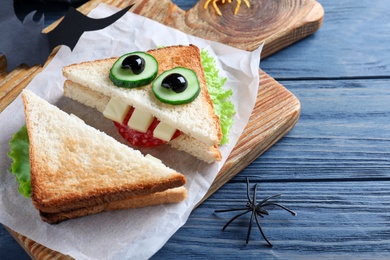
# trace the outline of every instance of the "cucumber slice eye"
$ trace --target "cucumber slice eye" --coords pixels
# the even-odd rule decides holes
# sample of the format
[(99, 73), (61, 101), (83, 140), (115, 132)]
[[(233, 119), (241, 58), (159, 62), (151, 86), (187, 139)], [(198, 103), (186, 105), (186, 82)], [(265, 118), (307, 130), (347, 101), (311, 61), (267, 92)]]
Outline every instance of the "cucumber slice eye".
[(132, 52), (122, 56), (115, 62), (110, 71), (109, 78), (115, 85), (119, 87), (130, 88), (134, 88), (144, 86), (152, 82), (157, 75), (158, 69), (158, 63), (156, 59), (151, 55), (144, 52)]
[(195, 72), (189, 69), (182, 67), (178, 67), (166, 71), (159, 75), (152, 84), (152, 90), (156, 97), (158, 99), (162, 102), (174, 105), (186, 104), (192, 102), (199, 95), (200, 91), (200, 85), (197, 76)]

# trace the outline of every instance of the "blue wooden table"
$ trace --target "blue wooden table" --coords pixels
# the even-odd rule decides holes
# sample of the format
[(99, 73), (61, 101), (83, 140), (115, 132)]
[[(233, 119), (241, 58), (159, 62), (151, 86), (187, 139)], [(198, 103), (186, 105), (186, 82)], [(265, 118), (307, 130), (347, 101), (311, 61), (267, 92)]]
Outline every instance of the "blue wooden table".
[[(370, 1), (366, 0), (319, 0), (326, 12), (322, 28), (313, 35), (265, 59), (261, 62), (261, 68), (294, 94), (301, 102), (301, 116), (295, 127), (275, 145), (193, 211), (187, 222), (153, 258), (163, 259), (199, 257), (225, 258), (297, 259), (308, 258), (336, 259), (369, 258), (390, 258), (390, 58), (390, 7), (387, 0)], [(214, 213), (214, 210), (244, 206), (246, 202), (246, 176), (253, 183), (258, 183), (258, 199), (277, 193), (283, 193), (278, 201), (298, 213), (296, 217), (276, 208), (269, 210), (270, 215), (260, 220), (264, 233), (275, 246), (269, 248), (254, 224), (249, 244), (245, 242), (250, 214), (236, 220), (224, 231), (220, 230), (235, 213)], [(6, 230), (0, 226), (0, 259), (28, 259), (28, 256)], [(63, 14), (65, 8), (47, 8), (46, 18), (49, 23)], [(190, 8), (196, 1), (173, 1), (184, 9)]]

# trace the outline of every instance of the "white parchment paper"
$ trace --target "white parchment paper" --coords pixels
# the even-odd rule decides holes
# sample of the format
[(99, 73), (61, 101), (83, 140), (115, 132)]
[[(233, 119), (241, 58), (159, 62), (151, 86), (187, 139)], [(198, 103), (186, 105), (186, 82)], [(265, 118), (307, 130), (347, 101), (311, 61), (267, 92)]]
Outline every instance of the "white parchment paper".
[[(25, 123), (23, 107), (20, 96), (0, 114), (0, 222), (23, 235), (47, 247), (78, 259), (147, 259), (157, 252), (166, 242), (186, 221), (191, 211), (206, 193), (237, 141), (247, 123), (254, 106), (258, 90), (259, 82), (258, 71), (262, 46), (252, 52), (243, 51), (228, 46), (194, 37), (132, 13), (128, 13), (111, 26), (99, 31), (84, 33), (74, 50), (70, 51), (69, 47), (61, 47), (58, 53), (42, 72), (33, 79), (27, 88), (68, 113), (74, 113), (87, 123), (106, 132), (121, 141), (112, 123), (102, 117), (99, 112), (85, 107), (63, 96), (63, 85), (64, 79), (61, 70), (64, 65), (85, 61), (121, 55), (131, 51), (152, 49), (160, 46), (196, 44), (199, 48), (204, 48), (217, 58), (221, 71), (221, 75), (228, 78), (225, 88), (233, 89), (233, 101), (237, 110), (235, 121), (229, 139), (229, 144), (221, 147), (223, 161), (209, 165), (199, 161), (188, 155), (167, 147), (161, 147), (142, 151), (160, 158), (167, 165), (184, 174), (187, 179), (188, 199), (182, 203), (144, 208), (107, 212), (63, 222), (57, 225), (51, 225), (42, 221), (32, 203), (17, 192), (16, 178), (8, 171), (12, 161), (7, 156), (12, 135)], [(111, 6), (101, 4), (90, 13), (91, 17), (100, 18), (110, 15), (119, 10)]]

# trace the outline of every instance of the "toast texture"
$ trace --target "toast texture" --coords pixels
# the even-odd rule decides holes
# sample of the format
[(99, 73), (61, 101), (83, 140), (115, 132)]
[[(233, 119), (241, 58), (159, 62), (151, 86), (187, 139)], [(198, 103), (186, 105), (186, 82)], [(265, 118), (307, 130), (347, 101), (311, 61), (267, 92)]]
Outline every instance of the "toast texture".
[[(185, 134), (179, 135), (179, 137), (172, 140), (167, 144), (171, 145), (174, 148), (188, 153), (201, 160), (207, 163), (212, 163), (217, 161), (221, 161), (222, 158), (221, 153), (217, 146), (208, 146), (196, 139)], [(67, 79), (64, 84), (64, 95), (76, 101), (85, 105), (93, 108), (99, 111), (99, 112), (103, 112), (111, 98), (99, 92), (90, 89), (79, 84), (73, 82)]]
[(50, 104), (30, 91), (24, 90), (22, 94), (26, 117), (26, 123), (30, 144), (30, 153), (32, 201), (37, 210), (47, 213), (56, 213), (87, 208), (128, 199), (135, 196), (145, 196), (170, 189), (182, 186), (187, 182), (185, 176), (159, 162), (153, 160), (143, 156), (140, 152), (118, 142), (113, 138), (98, 130), (85, 124), (81, 119), (66, 113), (55, 106)]
[(178, 45), (146, 51), (157, 59), (158, 63), (158, 75), (165, 71), (178, 67), (183, 67), (188, 68), (194, 71), (198, 77), (201, 89), (199, 96), (192, 103), (181, 105), (172, 105), (160, 102), (154, 95), (151, 89), (151, 84), (138, 88), (128, 89), (115, 86), (109, 78), (109, 73), (111, 68), (117, 57), (69, 65), (63, 68), (63, 75), (69, 80), (109, 97), (116, 97), (121, 99), (129, 105), (147, 112), (153, 115), (161, 121), (174, 126), (182, 132), (191, 137), (197, 139), (208, 146), (212, 146), (219, 145), (222, 137), (222, 132), (220, 126), (219, 117), (215, 114), (213, 105), (207, 88), (200, 57), (200, 49), (194, 45), (184, 46)]
[(55, 213), (47, 213), (40, 211), (40, 216), (44, 221), (52, 224), (56, 224), (63, 221), (70, 219), (82, 217), (87, 215), (96, 214), (105, 211), (121, 210), (125, 209), (138, 208), (153, 206), (162, 204), (175, 203), (185, 200), (187, 196), (187, 192), (186, 188), (182, 187), (170, 189), (162, 192), (159, 192), (144, 196), (136, 196), (121, 200), (109, 202), (94, 206), (91, 207)]

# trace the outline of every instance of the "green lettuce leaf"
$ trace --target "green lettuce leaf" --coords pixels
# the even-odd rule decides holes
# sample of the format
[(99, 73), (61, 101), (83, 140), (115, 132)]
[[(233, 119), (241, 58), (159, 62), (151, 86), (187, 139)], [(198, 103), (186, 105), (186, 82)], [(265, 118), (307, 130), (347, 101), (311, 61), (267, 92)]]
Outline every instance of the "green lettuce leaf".
[(228, 135), (232, 126), (234, 122), (233, 117), (236, 112), (234, 104), (229, 100), (233, 93), (231, 89), (227, 90), (224, 90), (223, 87), (227, 79), (219, 76), (219, 71), (216, 65), (216, 60), (209, 54), (207, 50), (201, 49), (201, 59), (206, 81), (210, 96), (214, 106), (215, 113), (219, 116), (223, 137), (220, 144), (225, 144), (229, 142)]
[[(216, 60), (209, 54), (207, 50), (202, 50), (201, 55), (202, 65), (204, 69), (205, 77), (208, 88), (214, 107), (215, 113), (219, 116), (223, 135), (221, 143), (222, 145), (228, 143), (228, 136), (230, 129), (233, 124), (233, 116), (236, 112), (234, 105), (230, 100), (232, 93), (232, 89), (226, 90), (222, 89), (227, 79), (219, 76), (219, 71), (216, 66)], [(10, 143), (10, 147), (11, 149), (8, 155), (13, 161), (10, 170), (15, 176), (19, 186), (18, 191), (23, 195), (28, 198), (31, 196), (30, 171), (29, 144), (29, 140), (26, 126), (23, 126), (18, 132), (14, 134)]]
[(30, 173), (29, 145), (29, 140), (26, 126), (23, 126), (18, 132), (14, 134), (10, 142), (10, 147), (11, 149), (8, 155), (13, 161), (10, 170), (15, 176), (17, 181), (18, 181), (19, 185), (18, 191), (23, 195), (28, 198), (29, 198), (31, 194)]

